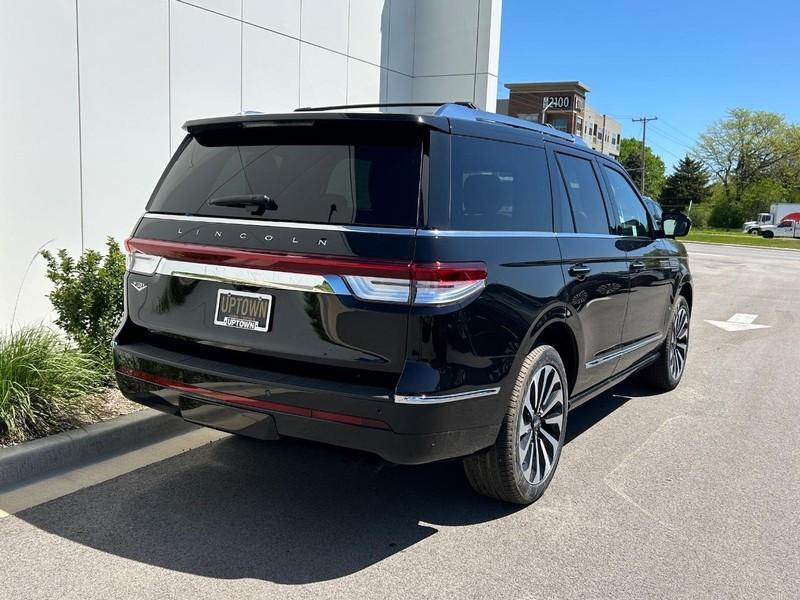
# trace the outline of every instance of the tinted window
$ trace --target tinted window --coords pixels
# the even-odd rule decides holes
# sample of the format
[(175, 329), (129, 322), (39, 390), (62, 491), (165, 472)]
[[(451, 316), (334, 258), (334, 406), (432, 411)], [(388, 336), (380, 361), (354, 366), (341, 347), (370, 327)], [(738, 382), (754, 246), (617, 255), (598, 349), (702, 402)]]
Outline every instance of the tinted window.
[(452, 142), (450, 227), (454, 229), (481, 230), (552, 231), (552, 212), (548, 169), (544, 150), (523, 145), (472, 138), (453, 136)]
[(648, 237), (650, 229), (646, 210), (635, 191), (622, 174), (611, 168), (604, 166), (609, 182), (617, 216), (616, 230), (619, 235)]
[(591, 161), (570, 155), (558, 154), (558, 160), (568, 192), (576, 233), (588, 233), (609, 234), (608, 221), (599, 183), (593, 167)]
[[(321, 136), (307, 143), (297, 134), (293, 136), (275, 132), (240, 138), (206, 136), (201, 139), (187, 138), (155, 192), (147, 209), (156, 212), (322, 223), (398, 226), (415, 226), (417, 219), (420, 173), (421, 147), (420, 142), (396, 143), (371, 140), (353, 141)], [(253, 215), (253, 207), (226, 207), (212, 204), (222, 198), (229, 199), (248, 195), (267, 195), (275, 204), (261, 215)]]

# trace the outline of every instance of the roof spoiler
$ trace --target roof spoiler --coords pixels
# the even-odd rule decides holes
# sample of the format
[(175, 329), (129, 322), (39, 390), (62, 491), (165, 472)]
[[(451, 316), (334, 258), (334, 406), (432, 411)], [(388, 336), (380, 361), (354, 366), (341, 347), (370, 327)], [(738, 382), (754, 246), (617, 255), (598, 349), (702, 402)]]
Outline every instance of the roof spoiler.
[[(297, 108), (293, 113), (271, 114), (249, 111), (233, 116), (194, 120), (185, 122), (182, 128), (191, 133), (196, 130), (235, 125), (242, 127), (260, 127), (295, 124), (311, 124), (316, 120), (331, 120), (347, 118), (353, 119), (357, 118), (366, 119), (375, 118), (377, 114), (383, 119), (424, 121), (430, 126), (441, 129), (435, 118), (443, 118), (495, 124), (533, 131), (561, 140), (587, 146), (586, 142), (579, 136), (560, 131), (547, 124), (543, 124), (505, 115), (479, 110), (472, 102), (463, 102), (421, 102), (350, 104)], [(385, 114), (373, 113), (344, 113), (348, 110), (372, 108), (403, 108), (406, 107), (436, 107), (432, 115), (417, 115), (393, 113)], [(309, 113), (315, 113), (311, 119)]]

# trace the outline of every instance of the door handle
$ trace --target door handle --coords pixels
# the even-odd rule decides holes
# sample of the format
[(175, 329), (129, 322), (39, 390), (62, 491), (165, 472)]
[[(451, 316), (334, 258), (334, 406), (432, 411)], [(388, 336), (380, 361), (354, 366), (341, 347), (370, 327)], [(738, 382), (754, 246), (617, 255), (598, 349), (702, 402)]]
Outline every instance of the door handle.
[(644, 262), (640, 260), (636, 260), (631, 263), (630, 267), (632, 271), (640, 271), (644, 270), (646, 266)]
[(585, 265), (581, 264), (577, 264), (570, 267), (568, 273), (573, 277), (580, 278), (584, 277), (591, 272), (591, 268)]

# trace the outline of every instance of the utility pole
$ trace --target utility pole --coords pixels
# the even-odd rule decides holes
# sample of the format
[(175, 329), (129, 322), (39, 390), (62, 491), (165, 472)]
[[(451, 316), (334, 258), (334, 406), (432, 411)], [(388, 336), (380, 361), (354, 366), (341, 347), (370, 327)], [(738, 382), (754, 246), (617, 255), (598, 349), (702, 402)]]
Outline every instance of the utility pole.
[(641, 187), (640, 191), (644, 196), (645, 192), (646, 154), (646, 148), (645, 144), (646, 140), (646, 129), (648, 121), (653, 121), (659, 118), (655, 116), (653, 117), (644, 117), (636, 119), (632, 119), (633, 122), (642, 122), (643, 126), (642, 133), (642, 142)]
[(601, 152), (604, 153), (604, 149), (606, 133), (606, 125), (607, 115), (603, 114), (603, 136), (601, 139)]

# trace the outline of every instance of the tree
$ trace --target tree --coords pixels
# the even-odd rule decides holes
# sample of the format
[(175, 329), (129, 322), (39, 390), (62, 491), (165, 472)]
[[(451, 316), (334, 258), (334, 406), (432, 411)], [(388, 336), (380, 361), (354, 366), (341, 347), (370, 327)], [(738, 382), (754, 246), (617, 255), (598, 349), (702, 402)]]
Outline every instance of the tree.
[(667, 177), (661, 193), (661, 203), (666, 206), (684, 209), (690, 203), (698, 204), (709, 196), (709, 175), (702, 163), (687, 156), (680, 161), (671, 175)]
[(728, 117), (712, 124), (706, 132), (701, 135), (695, 154), (710, 170), (723, 187), (725, 200), (733, 205), (732, 209), (738, 209), (745, 197), (746, 190), (755, 184), (771, 179), (791, 190), (800, 187), (800, 171), (797, 166), (800, 156), (800, 129), (796, 126), (787, 124), (783, 116), (775, 113), (737, 108), (728, 111)]
[[(649, 146), (645, 146), (645, 190), (641, 193), (659, 199), (664, 183), (665, 177), (665, 166), (663, 160), (653, 152)], [(642, 164), (642, 146), (641, 141), (631, 138), (625, 138), (621, 140), (619, 161), (639, 188), (640, 187)]]

